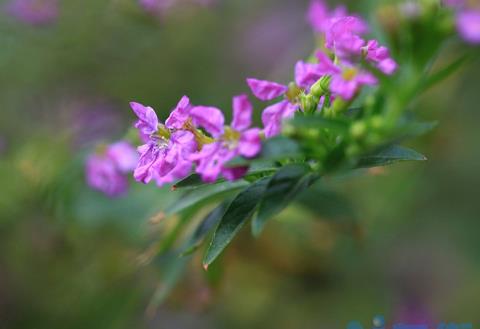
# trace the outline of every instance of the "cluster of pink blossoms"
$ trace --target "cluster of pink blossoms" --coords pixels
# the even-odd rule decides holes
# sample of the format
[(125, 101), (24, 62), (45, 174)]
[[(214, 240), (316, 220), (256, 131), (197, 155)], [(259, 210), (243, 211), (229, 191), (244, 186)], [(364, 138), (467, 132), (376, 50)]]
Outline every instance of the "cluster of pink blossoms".
[(458, 32), (463, 39), (467, 42), (474, 44), (480, 44), (480, 0), (444, 0), (444, 3), (448, 6), (454, 9), (456, 13), (456, 24)]
[[(364, 85), (377, 85), (377, 80), (373, 74), (359, 64), (365, 61), (385, 74), (389, 75), (394, 73), (397, 67), (396, 63), (390, 56), (389, 50), (374, 40), (365, 40), (362, 36), (369, 31), (367, 23), (358, 17), (348, 15), (344, 7), (338, 7), (331, 12), (322, 0), (312, 1), (308, 15), (308, 19), (314, 30), (322, 36), (325, 42), (323, 49), (316, 52), (315, 56), (317, 61), (312, 63), (297, 61), (295, 68), (295, 84), (293, 88), (300, 88), (302, 93), (307, 94), (312, 86), (323, 77), (327, 76), (331, 78), (329, 86), (330, 101), (339, 98), (348, 101), (352, 100)], [(247, 79), (248, 85), (255, 96), (260, 100), (269, 101), (284, 96), (282, 100), (266, 108), (262, 115), (262, 121), (265, 127), (265, 134), (267, 138), (277, 135), (281, 132), (282, 121), (293, 116), (295, 112), (302, 110), (299, 98), (290, 96), (300, 94), (292, 91), (292, 85), (288, 86), (265, 80)]]
[(246, 95), (241, 95), (233, 98), (233, 121), (227, 127), (222, 111), (215, 107), (201, 106), (193, 106), (186, 95), (181, 99), (164, 124), (160, 123), (153, 108), (134, 102), (130, 106), (138, 118), (135, 126), (139, 131), (141, 137), (145, 144), (139, 147), (140, 159), (134, 173), (134, 178), (140, 182), (147, 183), (153, 180), (160, 186), (186, 177), (191, 171), (195, 163), (197, 172), (205, 182), (215, 182), (221, 173), (227, 180), (234, 180), (243, 176), (249, 168), (243, 167), (229, 167), (225, 164), (237, 156), (243, 156), (248, 158), (255, 157), (261, 150), (260, 128), (250, 128), (253, 108)]
[[(221, 174), (227, 181), (243, 178), (249, 167), (233, 167), (226, 165), (229, 161), (238, 156), (253, 158), (261, 152), (261, 137), (270, 138), (281, 133), (283, 120), (292, 117), (296, 111), (303, 111), (299, 97), (300, 93), (307, 94), (312, 86), (323, 77), (327, 76), (331, 78), (330, 87), (331, 99), (339, 98), (349, 101), (357, 95), (363, 85), (373, 85), (378, 82), (374, 75), (360, 66), (360, 62), (366, 61), (385, 74), (392, 74), (398, 66), (390, 56), (388, 49), (382, 46), (375, 40), (366, 41), (361, 36), (369, 30), (367, 24), (360, 18), (346, 15), (346, 11), (338, 9), (330, 13), (323, 3), (315, 0), (310, 11), (309, 18), (316, 31), (324, 34), (326, 52), (318, 51), (316, 55), (317, 61), (310, 63), (299, 61), (295, 67), (295, 83), (288, 86), (266, 80), (247, 79), (247, 83), (254, 95), (262, 101), (279, 100), (262, 111), (262, 120), (265, 129), (250, 128), (253, 108), (246, 95), (233, 97), (233, 122), (226, 126), (222, 111), (214, 107), (192, 105), (187, 97), (183, 97), (164, 123), (160, 123), (153, 108), (134, 102), (130, 104), (138, 119), (136, 126), (145, 144), (139, 147), (140, 159), (134, 173), (134, 178), (140, 182), (147, 183), (153, 180), (160, 186), (186, 177), (191, 171), (193, 167), (205, 182), (215, 182)], [(292, 89), (298, 91), (292, 94)]]

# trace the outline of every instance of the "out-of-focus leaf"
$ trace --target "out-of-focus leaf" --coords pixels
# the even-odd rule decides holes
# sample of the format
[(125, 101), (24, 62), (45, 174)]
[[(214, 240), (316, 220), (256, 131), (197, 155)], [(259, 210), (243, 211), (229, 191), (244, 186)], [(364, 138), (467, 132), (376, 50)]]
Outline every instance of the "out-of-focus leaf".
[(204, 267), (206, 268), (217, 258), (238, 232), (248, 219), (253, 215), (270, 179), (268, 176), (255, 182), (243, 191), (233, 200), (221, 220), (213, 236), (208, 249), (204, 257), (203, 262)]
[(428, 77), (422, 85), (421, 89), (422, 93), (450, 76), (454, 73), (469, 59), (469, 55), (464, 55), (459, 58), (453, 61), (452, 62)]
[(405, 131), (406, 135), (413, 137), (423, 135), (429, 132), (435, 128), (438, 124), (439, 123), (435, 121), (433, 122), (414, 122), (409, 125)]
[(224, 214), (230, 202), (223, 202), (208, 214), (201, 222), (187, 241), (182, 252), (182, 256), (188, 255), (195, 251), (201, 244), (203, 240), (208, 234), (218, 223)]
[(350, 201), (345, 197), (338, 193), (316, 186), (315, 186), (300, 195), (297, 201), (301, 205), (309, 210), (309, 211), (325, 220), (331, 220), (338, 223), (351, 223), (357, 218), (353, 207)]
[(176, 257), (168, 265), (163, 277), (159, 286), (156, 290), (147, 307), (146, 313), (151, 316), (155, 313), (156, 309), (161, 305), (170, 294), (175, 287), (178, 282), (182, 277), (184, 273), (187, 262), (191, 259), (188, 257), (180, 258)]
[(234, 182), (224, 182), (216, 184), (206, 185), (200, 187), (186, 192), (186, 193), (167, 208), (165, 212), (168, 215), (181, 212), (189, 208), (203, 203), (208, 202), (218, 197), (223, 196), (236, 191), (250, 184), (244, 180), (239, 180)]
[(255, 236), (259, 235), (263, 229), (268, 219), (280, 212), (290, 204), (294, 199), (297, 196), (313, 183), (316, 178), (316, 175), (310, 172), (309, 168), (304, 165), (296, 164), (286, 166), (281, 169), (272, 177), (267, 186), (259, 206), (259, 210), (257, 215), (252, 222), (252, 231)]
[(375, 153), (360, 158), (357, 167), (360, 168), (364, 168), (389, 165), (397, 162), (406, 161), (424, 161), (428, 159), (423, 155), (414, 150), (405, 147), (394, 145), (383, 149)]
[(317, 129), (326, 128), (345, 133), (348, 132), (349, 125), (347, 120), (341, 119), (331, 119), (318, 116), (297, 116), (288, 123), (300, 129), (317, 128)]

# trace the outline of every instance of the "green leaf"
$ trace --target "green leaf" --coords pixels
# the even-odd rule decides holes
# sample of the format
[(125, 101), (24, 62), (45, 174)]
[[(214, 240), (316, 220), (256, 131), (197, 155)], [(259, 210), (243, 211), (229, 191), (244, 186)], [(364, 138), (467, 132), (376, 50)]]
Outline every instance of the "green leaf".
[(425, 156), (411, 149), (396, 145), (395, 145), (385, 148), (376, 153), (369, 155), (360, 158), (358, 163), (357, 168), (364, 168), (389, 165), (397, 162), (406, 161), (424, 161), (428, 159)]
[(423, 135), (429, 132), (435, 128), (438, 124), (439, 123), (435, 121), (433, 122), (417, 122), (417, 121), (408, 125), (405, 132), (407, 136), (409, 136), (414, 137)]
[(202, 181), (202, 180), (200, 175), (196, 174), (192, 174), (174, 184), (172, 188), (174, 190), (188, 188), (195, 188), (206, 184)]
[(232, 240), (248, 219), (253, 215), (270, 179), (269, 177), (256, 181), (238, 195), (232, 202), (223, 216), (213, 236), (208, 249), (204, 257), (203, 263), (205, 270), (215, 260)]
[(208, 234), (218, 223), (223, 216), (230, 202), (223, 202), (208, 214), (201, 222), (187, 241), (183, 248), (184, 251), (180, 254), (183, 256), (189, 255), (197, 249), (201, 244), (203, 240)]
[(263, 229), (268, 219), (280, 212), (287, 207), (289, 203), (293, 201), (296, 196), (311, 185), (316, 178), (316, 174), (312, 174), (307, 166), (295, 164), (296, 165), (289, 165), (282, 168), (273, 176), (269, 182), (259, 206), (259, 210), (257, 215), (252, 222), (252, 231), (255, 236), (259, 235)]
[(349, 223), (354, 222), (357, 217), (355, 213), (354, 208), (350, 201), (345, 197), (338, 193), (324, 188), (320, 186), (315, 186), (300, 195), (297, 201), (301, 205), (306, 208), (314, 214), (322, 218), (322, 219), (331, 220), (338, 223)]
[(187, 262), (191, 259), (187, 257), (183, 258), (176, 258), (170, 261), (170, 263), (163, 267), (166, 269), (163, 275), (162, 281), (156, 290), (147, 307), (146, 313), (150, 315), (153, 315), (157, 309), (165, 300), (169, 296), (171, 292), (175, 287), (178, 282), (182, 277), (185, 271)]
[(443, 68), (428, 77), (424, 83), (422, 84), (421, 91), (422, 92), (426, 91), (432, 87), (450, 76), (454, 73), (469, 59), (469, 55), (464, 55), (459, 58), (453, 61), (449, 64)]
[(183, 196), (176, 200), (166, 209), (165, 213), (168, 215), (181, 212), (192, 207), (208, 202), (216, 198), (227, 195), (247, 186), (249, 183), (244, 180), (239, 180), (234, 182), (222, 182), (217, 184), (205, 185), (192, 190), (187, 191)]

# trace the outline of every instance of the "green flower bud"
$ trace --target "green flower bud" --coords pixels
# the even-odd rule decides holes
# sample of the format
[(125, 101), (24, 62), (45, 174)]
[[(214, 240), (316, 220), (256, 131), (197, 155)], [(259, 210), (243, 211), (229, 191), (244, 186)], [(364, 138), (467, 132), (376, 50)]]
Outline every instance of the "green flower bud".
[(359, 139), (365, 136), (365, 135), (367, 131), (367, 125), (362, 121), (358, 121), (353, 123), (350, 129), (350, 133), (354, 139)]

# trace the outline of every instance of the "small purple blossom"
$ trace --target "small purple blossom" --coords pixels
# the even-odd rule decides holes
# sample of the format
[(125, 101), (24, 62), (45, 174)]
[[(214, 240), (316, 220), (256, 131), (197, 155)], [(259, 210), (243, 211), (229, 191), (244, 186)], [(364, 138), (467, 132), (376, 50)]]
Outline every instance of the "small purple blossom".
[(322, 0), (313, 0), (310, 4), (307, 14), (307, 20), (316, 33), (326, 33), (332, 24), (337, 18), (343, 17), (347, 15), (347, 10), (345, 6), (339, 6), (334, 9), (330, 11), (326, 3)]
[(473, 44), (480, 44), (480, 9), (478, 10), (466, 10), (462, 11), (457, 14), (457, 29), (461, 37), (467, 42)]
[(110, 197), (117, 197), (125, 194), (128, 188), (128, 180), (126, 174), (133, 171), (138, 160), (138, 156), (133, 147), (127, 142), (121, 141), (111, 145), (103, 152), (90, 155), (86, 162), (86, 174), (87, 184), (94, 189), (98, 190)]
[[(140, 158), (134, 173), (134, 178), (138, 181), (147, 184), (153, 179), (160, 185), (179, 179), (184, 178), (188, 173), (192, 165), (188, 160), (189, 154), (197, 150), (197, 144), (193, 133), (186, 130), (181, 130), (170, 132), (167, 128), (159, 123), (158, 118), (153, 108), (134, 102), (130, 103), (132, 109), (137, 116), (138, 120), (135, 125), (143, 139), (145, 144), (139, 147)], [(188, 119), (188, 112), (191, 107), (188, 98), (184, 95), (168, 119), (168, 126), (175, 130), (178, 127), (182, 127)]]
[(57, 20), (58, 14), (58, 0), (13, 0), (7, 5), (6, 9), (8, 13), (20, 21), (28, 24), (37, 26), (42, 25), (47, 25), (52, 23)]
[(338, 19), (332, 24), (326, 33), (326, 39), (325, 46), (336, 54), (335, 55), (341, 58), (349, 58), (353, 56), (361, 56), (362, 47), (365, 45), (365, 41), (359, 36), (367, 32), (368, 32), (368, 24), (360, 18), (353, 16), (347, 16)]
[(377, 65), (377, 68), (385, 74), (390, 75), (396, 71), (397, 67), (397, 63), (390, 57), (389, 49), (383, 46), (380, 46), (377, 40), (369, 40), (364, 50), (366, 59)]
[[(264, 125), (264, 131), (266, 139), (278, 135), (281, 131), (282, 125), (282, 121), (292, 117), (295, 112), (299, 109), (299, 103), (292, 103), (287, 99), (285, 99), (268, 107), (262, 112), (262, 122)], [(274, 82), (249, 78), (247, 79), (247, 83), (253, 93), (258, 99), (266, 101), (272, 100), (281, 96), (285, 96), (288, 91), (288, 87)]]
[(329, 57), (319, 51), (316, 56), (321, 64), (322, 62), (325, 67), (329, 67), (331, 71), (330, 74), (332, 77), (330, 84), (330, 89), (334, 97), (335, 96), (339, 96), (345, 100), (349, 100), (352, 99), (363, 85), (374, 85), (377, 83), (377, 79), (370, 73), (360, 69), (350, 64), (346, 63), (340, 66), (336, 66)]
[[(240, 155), (249, 158), (255, 157), (261, 150), (260, 128), (250, 128), (253, 108), (246, 95), (241, 95), (233, 98), (233, 119), (230, 127), (222, 127), (221, 133), (218, 126), (215, 128), (219, 133), (215, 142), (204, 145), (200, 151), (191, 155), (190, 159), (197, 163), (196, 172), (200, 174), (205, 182), (215, 182), (221, 173), (227, 180), (235, 180), (241, 178), (247, 171), (249, 167), (240, 167), (230, 168), (226, 166), (227, 162)], [(191, 112), (198, 112), (196, 115), (198, 120), (208, 122), (210, 113), (214, 108), (201, 107), (194, 107)], [(204, 119), (200, 120), (200, 113), (203, 113)], [(210, 111), (203, 111), (206, 109), (210, 109)], [(224, 121), (218, 119), (214, 121)], [(221, 114), (220, 110), (217, 111)]]

